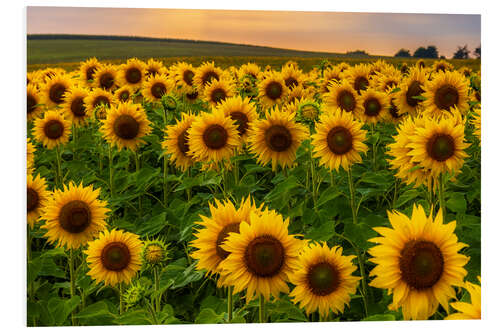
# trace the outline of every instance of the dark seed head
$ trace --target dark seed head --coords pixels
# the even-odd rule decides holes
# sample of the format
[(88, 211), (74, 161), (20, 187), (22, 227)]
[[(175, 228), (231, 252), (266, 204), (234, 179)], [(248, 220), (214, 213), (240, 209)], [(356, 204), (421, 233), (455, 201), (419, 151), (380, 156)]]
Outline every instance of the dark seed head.
[(340, 276), (337, 268), (326, 262), (322, 262), (310, 267), (307, 276), (308, 287), (313, 294), (320, 296), (324, 296), (328, 295), (337, 290), (340, 284)]
[(239, 111), (235, 111), (230, 114), (231, 119), (233, 119), (236, 123), (238, 127), (238, 132), (240, 136), (244, 135), (247, 131), (249, 126), (248, 123), (249, 121), (247, 115), (244, 113)]
[(101, 260), (102, 264), (107, 270), (116, 271), (120, 271), (126, 268), (129, 264), (131, 260), (130, 252), (126, 244), (119, 242), (113, 242), (106, 245), (103, 249), (101, 253)]
[(156, 99), (160, 99), (166, 92), (166, 86), (161, 82), (157, 82), (153, 84), (151, 88), (151, 93)]
[(364, 107), (365, 115), (369, 117), (376, 117), (381, 112), (382, 108), (380, 103), (378, 99), (376, 98), (370, 98), (366, 99), (363, 105)]
[(59, 138), (63, 135), (64, 131), (64, 127), (62, 123), (58, 120), (54, 119), (49, 121), (44, 125), (44, 132), (45, 136), (49, 138), (54, 140)]
[(279, 82), (273, 81), (274, 82), (270, 82), (266, 87), (265, 92), (267, 97), (274, 101), (275, 100), (279, 99), (282, 95), (283, 91), (283, 87), (282, 86)]
[(204, 131), (203, 136), (203, 140), (206, 146), (212, 149), (219, 149), (225, 147), (228, 138), (228, 134), (226, 130), (223, 126), (216, 124), (212, 124)]
[(279, 152), (283, 152), (287, 150), (292, 144), (292, 137), (290, 132), (285, 126), (279, 125), (274, 125), (266, 130), (265, 135), (265, 139), (267, 147), (274, 151)]
[(354, 96), (350, 91), (346, 90), (343, 90), (338, 93), (337, 98), (337, 105), (343, 110), (348, 112), (352, 112), (355, 109), (356, 105), (356, 101)]
[(219, 232), (216, 243), (216, 252), (220, 259), (226, 259), (229, 255), (230, 253), (221, 248), (221, 246), (228, 236), (230, 232), (238, 233), (239, 231), (239, 227), (240, 223), (238, 222), (236, 223), (228, 224)]
[(139, 132), (139, 124), (135, 118), (131, 116), (126, 114), (121, 114), (123, 115), (118, 116), (115, 121), (113, 125), (114, 133), (119, 137), (123, 139), (130, 140), (136, 138)]
[(245, 251), (244, 259), (247, 268), (251, 273), (260, 277), (270, 277), (278, 275), (284, 263), (285, 255), (284, 248), (280, 241), (272, 236), (264, 235), (266, 236), (261, 236), (254, 239), (249, 243)]
[(86, 112), (84, 104), (84, 99), (81, 97), (76, 97), (72, 102), (70, 107), (72, 114), (76, 117), (84, 117), (86, 114)]
[(49, 90), (49, 96), (50, 100), (56, 104), (61, 104), (63, 101), (63, 96), (67, 89), (67, 87), (60, 83), (55, 83), (57, 84), (52, 85), (50, 89)]
[(433, 159), (441, 162), (445, 161), (454, 155), (455, 151), (455, 143), (453, 139), (450, 135), (446, 134), (436, 134), (426, 143), (426, 149), (429, 156)]
[(135, 67), (130, 67), (132, 68), (127, 69), (125, 75), (126, 81), (131, 84), (135, 84), (140, 82), (142, 78), (142, 74), (140, 70), (139, 69)]
[(411, 241), (406, 244), (401, 253), (399, 263), (402, 279), (411, 287), (418, 290), (429, 288), (435, 285), (441, 277), (444, 269), (444, 259), (441, 251), (434, 243), (427, 241)]
[(32, 211), (38, 207), (39, 201), (39, 197), (38, 192), (31, 188), (27, 188), (27, 212), (28, 212)]
[(328, 133), (327, 138), (327, 143), (329, 148), (333, 153), (337, 155), (341, 155), (345, 154), (351, 150), (353, 145), (353, 139), (352, 135), (349, 130), (341, 126), (333, 127)]
[(412, 97), (420, 96), (423, 92), (420, 82), (417, 81), (413, 81), (408, 87), (408, 89), (406, 93), (406, 98), (407, 104), (411, 106), (412, 107), (416, 107), (420, 102), (420, 100)]
[(61, 227), (68, 232), (73, 233), (79, 233), (84, 231), (90, 225), (91, 219), (91, 212), (89, 206), (84, 202), (79, 200), (75, 200), (69, 202), (62, 207), (59, 214), (59, 222)]
[(451, 85), (447, 84), (442, 86), (437, 89), (435, 95), (434, 102), (439, 109), (445, 110), (449, 111), (451, 107), (457, 104), (459, 99), (459, 95), (457, 89)]
[(213, 71), (208, 71), (203, 75), (202, 80), (203, 85), (207, 85), (209, 83), (213, 80), (219, 80), (219, 75)]
[(187, 156), (187, 152), (189, 151), (188, 138), (187, 133), (188, 129), (186, 129), (178, 136), (177, 141), (177, 145), (179, 149), (183, 154), (185, 156)]
[(100, 76), (99, 80), (99, 84), (101, 88), (108, 90), (112, 88), (114, 84), (114, 78), (112, 74), (110, 73), (104, 73)]

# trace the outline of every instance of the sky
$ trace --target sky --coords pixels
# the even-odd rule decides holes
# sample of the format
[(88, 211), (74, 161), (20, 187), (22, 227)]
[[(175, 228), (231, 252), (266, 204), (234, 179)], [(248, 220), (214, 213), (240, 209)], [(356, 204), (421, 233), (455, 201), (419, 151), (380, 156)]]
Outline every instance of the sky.
[(401, 48), (408, 49), (412, 52), (420, 46), (436, 45), (441, 56), (451, 57), (459, 45), (467, 45), (472, 52), (481, 42), (481, 15), (441, 14), (351, 13), (341, 12), (260, 11), (128, 8), (41, 7), (27, 7), (27, 33), (96, 34), (176, 38), (227, 42), (312, 51), (337, 52), (341, 53), (360, 49), (374, 55), (393, 55)]

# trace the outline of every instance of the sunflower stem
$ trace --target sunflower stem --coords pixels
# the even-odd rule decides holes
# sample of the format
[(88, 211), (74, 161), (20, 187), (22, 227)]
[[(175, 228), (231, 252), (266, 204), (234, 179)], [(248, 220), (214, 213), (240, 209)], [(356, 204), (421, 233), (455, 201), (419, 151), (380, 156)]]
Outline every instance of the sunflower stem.
[(122, 315), (124, 312), (123, 292), (123, 283), (119, 283), (119, 315)]
[(227, 304), (228, 318), (228, 322), (231, 322), (233, 317), (233, 286), (229, 286), (227, 289)]
[(440, 208), (442, 212), (443, 222), (445, 222), (446, 210), (444, 195), (445, 193), (445, 178), (443, 173), (441, 173), (440, 177), (439, 175), (438, 193), (438, 197)]
[(159, 294), (160, 286), (160, 282), (158, 270), (158, 268), (155, 264), (155, 266), (153, 269), (154, 274), (155, 290), (156, 294), (155, 299), (155, 312), (158, 313), (161, 311), (161, 295)]
[(376, 169), (376, 145), (377, 141), (374, 138), (375, 130), (375, 126), (372, 122), (370, 125), (371, 131), (371, 136), (373, 141), (372, 144), (372, 165), (374, 172)]
[(265, 302), (264, 298), (262, 294), (260, 294), (259, 297), (259, 322), (261, 323), (265, 323)]
[[(136, 170), (136, 174), (138, 174), (140, 170), (140, 155), (138, 150), (136, 150), (134, 154), (135, 158)], [(139, 210), (139, 214), (141, 218), (142, 216), (142, 195), (139, 194), (138, 198)]]
[(78, 138), (78, 134), (77, 129), (78, 131), (78, 127), (73, 123), (72, 125), (73, 143), (73, 160), (77, 160), (77, 148)]
[(312, 189), (311, 189), (313, 201), (315, 209), (316, 209), (317, 198), (316, 183), (316, 178), (314, 161), (312, 149), (311, 145), (309, 148), (310, 156), (311, 179), (311, 181)]
[(62, 189), (62, 180), (61, 161), (61, 152), (58, 144), (56, 147), (56, 183), (56, 187), (58, 187)]
[(111, 143), (109, 146), (108, 152), (109, 164), (109, 180), (110, 196), (112, 199), (113, 195), (113, 154)]
[[(190, 201), (191, 199), (191, 188), (186, 188), (186, 192), (187, 200)], [(187, 170), (187, 177), (190, 178), (191, 176), (191, 170), (189, 167)]]
[(166, 154), (164, 154), (163, 163), (163, 196), (164, 206), (167, 207), (168, 195), (167, 181), (168, 171), (168, 159)]
[[(75, 275), (74, 268), (74, 253), (73, 249), (69, 249), (69, 262), (70, 282), (70, 298), (73, 298), (75, 295), (75, 278), (74, 273)], [(74, 316), (74, 311), (72, 311), (71, 316), (71, 318), (72, 326), (76, 326), (76, 320)]]
[(355, 203), (355, 192), (354, 185), (353, 181), (351, 168), (350, 167), (347, 171), (348, 175), (349, 188), (350, 192), (350, 203), (352, 212), (353, 222), (355, 224), (357, 224), (357, 213)]
[(356, 246), (355, 249), (358, 261), (361, 276), (362, 294), (365, 313), (365, 316), (368, 316), (368, 303), (367, 296), (368, 298), (367, 291), (367, 278), (366, 273), (364, 267), (364, 262), (359, 249)]

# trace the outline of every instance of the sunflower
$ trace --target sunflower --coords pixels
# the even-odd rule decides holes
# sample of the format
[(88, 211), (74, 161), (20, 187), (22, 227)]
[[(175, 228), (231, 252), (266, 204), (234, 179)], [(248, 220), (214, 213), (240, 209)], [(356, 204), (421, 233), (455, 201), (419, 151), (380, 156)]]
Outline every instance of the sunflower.
[(357, 269), (351, 262), (355, 256), (342, 256), (342, 247), (336, 246), (329, 248), (325, 241), (321, 244), (311, 244), (304, 248), (301, 253), (298, 261), (293, 273), (289, 275), (290, 282), (296, 286), (290, 295), (294, 304), (299, 303), (301, 308), (305, 308), (307, 315), (318, 310), (321, 317), (326, 318), (330, 310), (337, 314), (344, 312), (344, 306), (349, 303), (351, 294), (355, 294), (360, 278), (351, 274)]
[(426, 67), (425, 62), (423, 59), (419, 59), (415, 64), (415, 67), (419, 68), (423, 68), (422, 69)]
[(458, 70), (462, 75), (463, 75), (468, 78), (469, 77), (473, 74), (472, 68), (471, 70), (469, 67), (464, 66), (462, 67)]
[(62, 105), (62, 111), (65, 118), (69, 120), (74, 124), (80, 126), (84, 124), (92, 115), (92, 113), (87, 111), (85, 105), (84, 100), (88, 95), (89, 93), (87, 89), (78, 86), (74, 86), (64, 95), (64, 101)]
[(27, 84), (27, 120), (32, 121), (40, 117), (43, 112), (43, 108), (41, 104), (42, 99), (40, 93), (37, 88), (34, 84)]
[(128, 59), (126, 63), (121, 65), (119, 70), (117, 79), (119, 87), (127, 84), (134, 88), (140, 88), (144, 81), (146, 76), (146, 64), (136, 58)]
[(387, 118), (388, 114), (388, 110), (390, 106), (390, 102), (388, 97), (386, 93), (378, 91), (372, 88), (369, 88), (361, 93), (360, 99), (360, 103), (362, 106), (362, 111), (354, 115), (356, 116), (366, 123), (376, 123), (383, 119)]
[(288, 103), (283, 106), (282, 111), (290, 113), (295, 113), (297, 120), (306, 123), (310, 124), (314, 124), (317, 120), (321, 112), (321, 105), (312, 99), (310, 98), (300, 98)]
[(32, 85), (38, 88), (38, 87), (40, 84), (39, 71), (33, 71), (27, 73), (27, 79), (26, 84), (29, 85), (31, 84)]
[[(475, 319), (481, 319), (481, 286), (474, 284), (470, 282), (465, 282), (464, 288), (467, 290), (470, 296), (470, 303), (462, 302), (456, 302), (450, 303), (451, 307), (460, 312), (449, 315), (443, 319), (448, 320), (452, 320)], [(478, 277), (480, 283), (482, 278)]]
[(329, 85), (329, 91), (322, 96), (324, 103), (329, 107), (333, 109), (339, 108), (346, 112), (352, 112), (358, 114), (362, 111), (362, 105), (360, 102), (358, 95), (352, 86), (346, 81), (342, 81), (339, 83), (335, 82)]
[(244, 64), (239, 68), (238, 73), (238, 77), (241, 79), (248, 75), (249, 76), (251, 76), (254, 80), (258, 79), (259, 75), (260, 75), (261, 71), (260, 67), (257, 64), (253, 63), (246, 63), (248, 64)]
[(328, 92), (329, 90), (328, 88), (330, 84), (337, 83), (341, 81), (341, 74), (342, 72), (340, 68), (336, 66), (337, 67), (328, 68), (324, 70), (323, 75), (319, 83), (320, 85), (320, 93), (324, 94)]
[(198, 89), (203, 89), (213, 80), (222, 80), (224, 73), (221, 68), (215, 66), (213, 62), (205, 62), (195, 70), (195, 74), (192, 78), (194, 85), (196, 85)]
[(152, 102), (156, 102), (160, 101), (162, 97), (172, 91), (173, 87), (173, 83), (169, 80), (165, 74), (159, 74), (155, 75), (150, 75), (143, 84), (141, 92), (146, 100)]
[(199, 95), (198, 91), (194, 88), (190, 91), (186, 91), (188, 92), (183, 93), (183, 97), (186, 103), (190, 104), (194, 104), (198, 102), (199, 100)]
[(282, 111), (275, 107), (267, 112), (265, 119), (256, 120), (250, 125), (249, 134), (250, 151), (257, 156), (258, 163), (265, 165), (271, 161), (273, 171), (276, 170), (278, 163), (282, 168), (291, 167), (295, 160), (296, 156), (296, 152), (302, 141), (308, 137), (309, 132), (307, 127), (295, 121), (295, 113), (290, 113)]
[(116, 100), (112, 93), (106, 90), (99, 88), (94, 88), (84, 99), (84, 105), (86, 109), (94, 114), (95, 118), (102, 120), (105, 119), (109, 108), (115, 104)]
[(39, 142), (49, 149), (52, 149), (57, 146), (67, 143), (69, 140), (69, 136), (71, 128), (71, 123), (67, 120), (57, 111), (47, 111), (42, 118), (35, 120), (34, 127), (34, 138)]
[(176, 167), (184, 171), (194, 164), (194, 161), (188, 153), (189, 149), (187, 132), (196, 117), (194, 114), (188, 113), (182, 113), (182, 120), (177, 120), (177, 124), (167, 126), (165, 132), (165, 140), (162, 144), (162, 148), (165, 150), (166, 154), (170, 154), (170, 161), (174, 163)]
[(145, 71), (146, 69), (146, 76), (164, 75), (166, 76), (167, 75), (167, 71), (162, 62), (152, 58), (147, 61)]
[(453, 65), (450, 63), (444, 60), (438, 60), (433, 63), (433, 72), (438, 73), (442, 72), (442, 73), (453, 70)]
[(212, 106), (214, 107), (228, 98), (234, 96), (236, 93), (236, 88), (234, 84), (231, 80), (222, 80), (214, 79), (204, 87), (204, 100), (208, 102)]
[(204, 113), (195, 119), (188, 130), (188, 138), (189, 154), (197, 161), (218, 163), (229, 158), (234, 154), (234, 150), (240, 145), (240, 141), (236, 124), (230, 117), (226, 117), (221, 109), (214, 109), (212, 113)]
[(315, 90), (313, 87), (309, 87), (305, 88), (303, 85), (296, 85), (289, 89), (287, 94), (285, 98), (285, 101), (289, 103), (292, 102), (302, 99), (313, 99), (315, 94)]
[(266, 76), (258, 85), (259, 94), (258, 97), (260, 102), (263, 107), (269, 108), (273, 106), (281, 103), (284, 98), (287, 94), (289, 89), (285, 84), (285, 82), (281, 74), (273, 71)]
[(305, 76), (300, 69), (296, 66), (288, 66), (284, 65), (281, 70), (281, 75), (283, 78), (287, 87), (287, 88), (292, 89), (298, 86), (302, 86), (303, 83), (305, 79)]
[(363, 142), (366, 137), (366, 131), (361, 129), (362, 124), (354, 119), (352, 113), (343, 112), (339, 109), (335, 109), (333, 112), (329, 112), (322, 114), (320, 121), (316, 126), (316, 133), (311, 136), (313, 149), (313, 157), (320, 157), (319, 165), (324, 165), (331, 170), (338, 170), (341, 165), (347, 171), (353, 163), (358, 163), (362, 161), (360, 154), (362, 152), (366, 152), (368, 148)]
[(64, 95), (74, 84), (73, 80), (67, 75), (63, 74), (57, 74), (57, 75), (50, 77), (46, 82), (41, 88), (42, 100), (46, 107), (50, 109), (62, 104)]
[(468, 83), (466, 78), (458, 72), (445, 71), (434, 75), (432, 80), (425, 83), (424, 88), (424, 93), (421, 95), (427, 99), (422, 104), (424, 108), (424, 114), (430, 116), (440, 116), (444, 113), (448, 113), (452, 107), (456, 107), (460, 112), (465, 113), (469, 106), (467, 102), (468, 100)]
[(382, 74), (378, 76), (376, 80), (374, 81), (374, 85), (379, 91), (383, 91), (392, 90), (398, 86), (402, 79), (402, 76), (400, 72), (394, 69), (395, 70), (386, 71)]
[(50, 79), (59, 76), (68, 76), (65, 74), (67, 74), (65, 70), (61, 68), (46, 68), (44, 69), (39, 71), (38, 78), (40, 82), (41, 86), (47, 83)]
[(246, 289), (246, 302), (250, 301), (257, 295), (263, 296), (264, 300), (269, 300), (271, 294), (277, 299), (280, 292), (289, 293), (287, 282), (288, 278), (293, 272), (292, 267), (296, 267), (300, 250), (304, 245), (302, 241), (288, 234), (289, 219), (283, 220), (282, 216), (273, 211), (266, 211), (259, 213), (251, 212), (249, 220), (241, 222), (239, 226), (239, 233), (230, 232), (224, 243), (220, 247), (229, 254), (220, 265), (225, 284), (234, 286), (233, 293), (235, 294)]
[(125, 85), (116, 90), (113, 94), (114, 98), (117, 102), (127, 102), (132, 101), (132, 97), (135, 93), (136, 89), (135, 89), (128, 85)]
[(50, 243), (57, 243), (58, 246), (65, 246), (75, 249), (85, 244), (95, 236), (99, 232), (106, 228), (106, 215), (110, 210), (106, 207), (107, 203), (98, 199), (100, 193), (100, 189), (93, 190), (92, 185), (85, 187), (82, 184), (76, 185), (71, 181), (68, 186), (64, 185), (63, 191), (56, 189), (46, 205), (42, 217), (47, 222), (40, 228), (47, 229), (45, 236)]
[(155, 267), (160, 266), (165, 264), (169, 258), (168, 244), (166, 244), (164, 240), (160, 239), (156, 239), (150, 240), (149, 239), (144, 242), (143, 247), (141, 254), (141, 258), (142, 262), (145, 267)]
[(258, 119), (258, 115), (257, 113), (255, 104), (251, 102), (249, 97), (242, 98), (240, 95), (236, 95), (236, 96), (228, 98), (219, 104), (217, 107), (219, 109), (223, 112), (226, 117), (229, 117), (236, 122), (238, 133), (240, 137), (241, 142), (246, 142), (248, 138), (249, 128), (249, 124)]
[(36, 150), (35, 146), (32, 143), (30, 138), (27, 138), (27, 149), (26, 147), (27, 155), (27, 172), (30, 173), (31, 173), (34, 167), (35, 152)]
[(417, 163), (423, 167), (430, 170), (434, 177), (444, 172), (455, 173), (459, 172), (467, 155), (465, 150), (470, 144), (464, 142), (464, 123), (461, 117), (455, 109), (453, 117), (437, 119), (433, 118), (425, 118), (422, 125), (415, 128), (415, 132), (410, 138), (411, 143), (407, 146), (413, 149), (408, 152), (411, 157), (412, 162)]
[(419, 109), (423, 103), (420, 99), (414, 97), (420, 97), (424, 91), (423, 88), (427, 79), (425, 71), (421, 69), (417, 66), (412, 68), (409, 73), (407, 77), (403, 79), (399, 87), (401, 90), (396, 93), (394, 102), (400, 111), (400, 114), (415, 114)]
[(387, 95), (389, 100), (389, 105), (388, 112), (389, 116), (387, 118), (388, 121), (394, 123), (398, 123), (403, 119), (403, 115), (400, 112), (398, 108), (395, 104), (394, 102), (395, 98), (395, 94), (391, 93), (392, 89), (388, 88), (386, 92)]
[(95, 57), (88, 59), (85, 61), (80, 63), (79, 72), (79, 77), (82, 84), (86, 87), (91, 87), (94, 80), (94, 75), (96, 72), (102, 65)]
[(150, 123), (144, 110), (141, 105), (129, 103), (119, 103), (118, 105), (111, 108), (100, 130), (106, 140), (111, 144), (118, 147), (119, 150), (127, 148), (133, 151), (137, 150), (139, 145), (144, 142), (142, 138), (150, 133), (152, 129)]
[(176, 83), (177, 89), (184, 93), (192, 93), (194, 88), (193, 86), (194, 82), (193, 80), (195, 75), (196, 69), (190, 64), (184, 62), (180, 62), (173, 66), (170, 71), (171, 75)]
[(473, 134), (479, 139), (479, 144), (481, 144), (481, 104), (477, 104), (473, 109), (474, 114), (472, 114), (470, 122), (473, 124), (474, 128)]
[(367, 251), (373, 257), (369, 260), (377, 265), (370, 271), (370, 276), (376, 276), (370, 283), (372, 287), (387, 289), (389, 294), (393, 294), (393, 302), (390, 308), (396, 310), (402, 306), (403, 316), (405, 320), (411, 319), (424, 320), (430, 317), (437, 309), (439, 303), (448, 311), (448, 300), (455, 297), (453, 286), (460, 286), (468, 272), (463, 268), (470, 258), (457, 252), (468, 245), (459, 242), (454, 232), (456, 225), (455, 221), (444, 225), (441, 209), (434, 219), (431, 215), (427, 216), (422, 206), (413, 206), (413, 212), (411, 218), (397, 211), (387, 213), (392, 228), (384, 227), (373, 228), (382, 236), (368, 240), (377, 244)]
[(35, 224), (41, 216), (42, 212), (50, 197), (50, 193), (47, 189), (46, 180), (38, 175), (34, 176), (30, 174), (27, 177), (27, 221), (31, 229), (33, 229)]
[(370, 72), (371, 70), (369, 65), (363, 64), (358, 64), (343, 72), (341, 78), (347, 80), (357, 93), (360, 94), (362, 90), (366, 90), (370, 84)]
[(407, 63), (402, 63), (404, 64), (401, 64), (399, 69), (402, 74), (408, 74), (410, 69), (410, 68)]
[(93, 81), (91, 85), (94, 88), (98, 88), (110, 91), (114, 90), (117, 86), (118, 80), (118, 74), (117, 67), (109, 64), (105, 65), (103, 64), (97, 68), (93, 76), (94, 77)]
[(238, 209), (234, 205), (231, 201), (227, 200), (222, 202), (215, 200), (215, 206), (209, 203), (210, 217), (200, 215), (201, 221), (195, 223), (202, 227), (195, 230), (194, 234), (195, 239), (189, 244), (195, 249), (191, 254), (191, 257), (198, 260), (196, 266), (197, 270), (206, 270), (208, 275), (212, 275), (221, 272), (220, 263), (229, 256), (229, 252), (223, 250), (221, 246), (226, 239), (230, 232), (239, 233), (240, 223), (245, 222), (249, 223), (251, 211), (260, 210), (262, 206), (258, 209), (250, 196), (246, 199), (242, 199)]
[(100, 233), (99, 238), (89, 242), (88, 249), (83, 252), (87, 255), (87, 263), (90, 269), (87, 274), (98, 283), (102, 282), (106, 285), (114, 286), (120, 283), (124, 283), (129, 284), (131, 280), (139, 270), (141, 266), (141, 252), (143, 244), (138, 235), (120, 230), (114, 229), (110, 231), (106, 230)]

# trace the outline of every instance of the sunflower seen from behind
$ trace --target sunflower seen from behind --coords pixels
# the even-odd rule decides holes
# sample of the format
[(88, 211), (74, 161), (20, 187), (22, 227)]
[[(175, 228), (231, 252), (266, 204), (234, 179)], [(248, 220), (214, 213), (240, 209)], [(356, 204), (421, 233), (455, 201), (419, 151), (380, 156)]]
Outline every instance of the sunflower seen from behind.
[(448, 116), (451, 108), (456, 108), (463, 114), (469, 109), (468, 98), (468, 83), (466, 78), (461, 73), (446, 71), (444, 72), (440, 72), (434, 76), (432, 80), (426, 82), (424, 86), (424, 91), (422, 95), (425, 99), (423, 102), (424, 114), (430, 116), (440, 116), (444, 115)]
[[(458, 312), (451, 314), (444, 318), (446, 320), (460, 320), (477, 319), (481, 319), (481, 286), (467, 281), (464, 286), (468, 293), (470, 297), (470, 302), (459, 301), (450, 303), (450, 306)], [(481, 283), (481, 279), (482, 278), (478, 277), (479, 282)]]
[(329, 248), (325, 241), (322, 244), (314, 243), (303, 248), (293, 272), (289, 276), (290, 282), (296, 286), (290, 294), (293, 304), (299, 303), (300, 307), (304, 308), (308, 315), (317, 310), (322, 318), (326, 318), (331, 310), (334, 314), (343, 313), (345, 305), (349, 304), (351, 295), (355, 294), (360, 278), (352, 274), (357, 268), (351, 262), (355, 255), (346, 256), (342, 255), (343, 250), (342, 247), (336, 246)]
[(65, 119), (58, 111), (47, 111), (42, 118), (37, 119), (34, 123), (33, 133), (35, 140), (43, 144), (46, 148), (51, 149), (64, 144), (68, 142), (71, 129), (71, 125), (70, 121)]
[(251, 101), (249, 97), (242, 98), (240, 95), (236, 95), (236, 96), (228, 98), (222, 102), (216, 107), (223, 112), (226, 117), (229, 117), (236, 122), (238, 133), (242, 142), (246, 142), (248, 140), (250, 123), (258, 119), (258, 115), (257, 113), (255, 104)]
[(165, 130), (165, 140), (162, 144), (162, 147), (165, 151), (165, 153), (170, 155), (170, 161), (174, 163), (175, 167), (183, 171), (185, 171), (194, 164), (194, 161), (189, 154), (188, 131), (196, 117), (194, 114), (188, 113), (182, 113), (181, 119), (176, 121), (176, 125), (168, 125)]
[(50, 193), (47, 188), (46, 180), (38, 175), (34, 176), (28, 173), (27, 178), (27, 221), (31, 229), (33, 229), (35, 224), (39, 219), (41, 215), (43, 210), (49, 199)]
[(138, 235), (120, 230), (113, 229), (112, 231), (105, 230), (99, 234), (99, 237), (88, 244), (88, 248), (84, 252), (87, 256), (87, 263), (90, 269), (87, 274), (98, 283), (103, 282), (104, 285), (115, 286), (121, 283), (129, 284), (141, 267), (141, 252), (143, 244)]
[(56, 189), (46, 206), (41, 218), (46, 220), (45, 224), (40, 227), (46, 230), (45, 237), (47, 237), (49, 243), (56, 243), (57, 246), (73, 249), (79, 248), (95, 237), (98, 233), (106, 228), (106, 218), (110, 209), (107, 208), (107, 202), (99, 199), (100, 189), (94, 189), (92, 185), (84, 187), (83, 184), (76, 185), (72, 181), (68, 185), (64, 185), (62, 190)]
[(64, 95), (64, 102), (62, 105), (62, 110), (64, 117), (70, 121), (73, 124), (80, 126), (84, 125), (87, 120), (92, 116), (92, 112), (88, 112), (85, 105), (84, 101), (88, 94), (89, 93), (87, 89), (78, 86), (74, 86)]
[(425, 320), (435, 313), (440, 304), (448, 312), (448, 301), (455, 296), (454, 286), (461, 286), (467, 273), (464, 267), (470, 259), (458, 252), (467, 245), (459, 242), (454, 232), (456, 225), (455, 221), (444, 224), (441, 209), (434, 219), (431, 213), (428, 217), (422, 206), (414, 206), (411, 218), (397, 211), (388, 212), (389, 221), (392, 227), (377, 227), (373, 229), (381, 235), (368, 241), (378, 244), (369, 249), (368, 253), (373, 257), (368, 259), (376, 265), (370, 272), (370, 276), (376, 276), (369, 284), (376, 288), (387, 289), (392, 298), (392, 303), (389, 308), (395, 310), (402, 308), (403, 319)]

